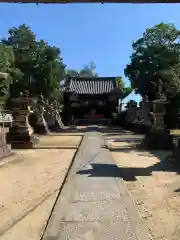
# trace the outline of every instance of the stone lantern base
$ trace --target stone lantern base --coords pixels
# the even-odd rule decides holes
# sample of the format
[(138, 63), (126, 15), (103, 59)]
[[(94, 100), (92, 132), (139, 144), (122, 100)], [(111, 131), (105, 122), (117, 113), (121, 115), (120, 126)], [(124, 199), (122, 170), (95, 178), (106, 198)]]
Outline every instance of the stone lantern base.
[(49, 134), (50, 131), (49, 130), (47, 125), (43, 123), (39, 123), (37, 122), (33, 127), (35, 135), (36, 134), (41, 134), (46, 135), (44, 134)]
[(34, 114), (31, 114), (29, 118), (29, 122), (30, 126), (34, 129), (34, 133), (36, 134), (40, 134), (44, 135), (49, 133), (49, 131), (46, 121), (45, 123), (45, 119), (44, 122), (42, 118), (42, 121), (38, 121), (38, 119), (36, 115), (37, 114), (32, 113)]
[(154, 149), (163, 149), (167, 150), (172, 149), (172, 136), (170, 134), (170, 130), (162, 129), (152, 129), (154, 128), (150, 129), (148, 133), (145, 135), (144, 144), (147, 148)]
[(49, 134), (50, 131), (43, 125), (38, 124), (34, 126), (34, 133), (37, 134), (41, 134), (39, 135), (43, 134), (41, 135)]
[(150, 129), (151, 128), (147, 125), (141, 124), (136, 124), (134, 127), (133, 131), (138, 134), (144, 134), (148, 133), (148, 132)]
[(11, 144), (11, 148), (14, 149), (29, 149), (34, 147), (38, 142), (38, 138), (34, 135), (24, 131), (24, 132), (17, 131), (19, 130), (14, 127), (11, 127), (9, 130), (9, 131), (6, 136), (6, 139), (7, 143)]

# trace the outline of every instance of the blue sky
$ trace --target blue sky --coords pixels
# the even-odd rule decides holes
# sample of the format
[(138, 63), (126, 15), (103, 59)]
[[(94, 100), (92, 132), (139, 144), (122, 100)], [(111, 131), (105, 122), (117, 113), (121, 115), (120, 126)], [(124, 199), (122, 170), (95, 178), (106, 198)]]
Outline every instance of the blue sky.
[[(180, 4), (97, 4), (67, 4), (63, 5), (57, 4), (41, 4), (37, 6), (36, 4), (20, 4), (0, 3), (0, 37), (5, 37), (9, 28), (13, 26), (17, 26), (24, 23), (30, 26), (35, 33), (38, 39), (45, 39), (49, 44), (54, 45), (60, 48), (65, 62), (69, 68), (79, 69), (89, 62), (94, 61), (97, 67), (97, 71), (100, 76), (124, 76), (124, 68), (128, 62), (132, 51), (132, 41), (138, 39), (142, 34), (145, 29), (161, 22), (174, 23), (180, 30)], [(133, 99), (140, 99), (133, 94), (126, 100)]]

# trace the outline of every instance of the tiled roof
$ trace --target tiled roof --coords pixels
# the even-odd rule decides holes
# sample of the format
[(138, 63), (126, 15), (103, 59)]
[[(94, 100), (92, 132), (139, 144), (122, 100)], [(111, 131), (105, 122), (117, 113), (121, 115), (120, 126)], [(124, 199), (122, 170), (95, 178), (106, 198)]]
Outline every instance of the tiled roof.
[(110, 77), (106, 78), (100, 77), (94, 77), (90, 78), (86, 77), (72, 77), (71, 79), (70, 77), (66, 86), (66, 91), (75, 92), (73, 93), (80, 94), (100, 94), (109, 93), (116, 88), (116, 83), (115, 78)]

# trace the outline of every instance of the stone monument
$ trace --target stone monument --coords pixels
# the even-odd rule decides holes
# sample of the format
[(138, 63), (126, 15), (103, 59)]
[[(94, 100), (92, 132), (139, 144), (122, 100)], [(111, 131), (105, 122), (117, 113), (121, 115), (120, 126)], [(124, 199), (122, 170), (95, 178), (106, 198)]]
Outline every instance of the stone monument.
[(133, 129), (136, 124), (137, 112), (137, 103), (133, 101), (130, 101), (127, 106), (127, 118), (126, 118), (128, 126), (126, 126), (130, 129)]
[(14, 99), (11, 99), (11, 107), (13, 119), (12, 125), (9, 130), (9, 131), (6, 136), (7, 142), (11, 144), (12, 149), (23, 149), (32, 148), (36, 144), (38, 140), (33, 133), (34, 132), (28, 121), (28, 118), (31, 113), (30, 108), (33, 102), (33, 100), (29, 95), (29, 91), (25, 90), (23, 94), (22, 92), (19, 97)]
[(34, 132), (38, 134), (48, 134), (49, 132), (48, 126), (46, 121), (44, 117), (44, 114), (46, 110), (45, 108), (47, 103), (44, 100), (44, 98), (42, 94), (39, 97), (38, 101), (37, 101), (35, 110), (37, 118), (37, 121), (34, 127)]
[(142, 134), (147, 132), (149, 127), (149, 119), (148, 115), (149, 109), (147, 108), (147, 104), (149, 104), (148, 102), (144, 102), (144, 100), (139, 103), (139, 107), (137, 107), (136, 112), (136, 117), (134, 121), (133, 120), (134, 126), (133, 130), (137, 133), (138, 133)]

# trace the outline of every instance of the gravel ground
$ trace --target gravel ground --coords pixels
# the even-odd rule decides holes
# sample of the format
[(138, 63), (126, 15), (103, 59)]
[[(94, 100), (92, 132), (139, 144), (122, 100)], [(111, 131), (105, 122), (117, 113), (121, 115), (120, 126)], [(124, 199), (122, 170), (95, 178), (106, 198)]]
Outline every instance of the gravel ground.
[[(147, 224), (153, 240), (180, 240), (180, 177), (179, 173), (180, 171), (180, 166), (176, 165), (165, 160), (170, 153), (167, 151), (152, 151), (154, 152), (139, 151), (133, 147), (133, 143), (127, 142), (125, 138), (122, 140), (121, 136), (108, 136), (107, 142), (112, 151), (113, 158), (120, 169), (125, 182), (127, 185), (129, 191), (135, 202), (143, 220)], [(128, 137), (132, 139), (132, 136)]]
[(21, 150), (15, 151), (15, 155), (7, 158), (3, 161), (1, 161), (0, 168), (0, 240), (7, 240), (21, 239), (26, 240), (39, 240), (42, 231), (43, 231), (45, 224), (53, 205), (58, 192), (59, 188), (63, 181), (65, 175), (75, 152), (75, 150), (69, 149), (68, 150), (64, 149), (61, 150), (57, 149), (37, 149), (33, 150)]

